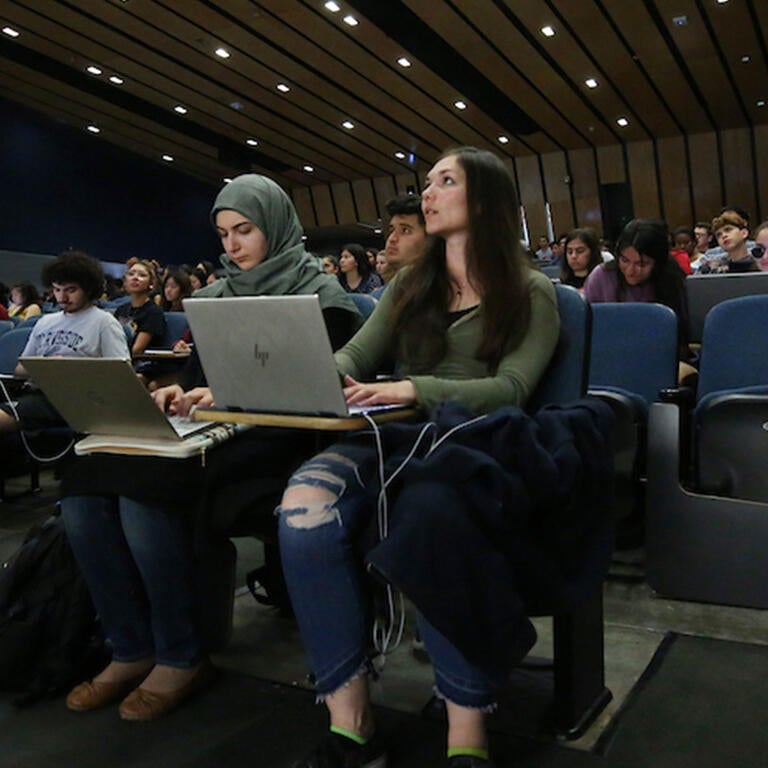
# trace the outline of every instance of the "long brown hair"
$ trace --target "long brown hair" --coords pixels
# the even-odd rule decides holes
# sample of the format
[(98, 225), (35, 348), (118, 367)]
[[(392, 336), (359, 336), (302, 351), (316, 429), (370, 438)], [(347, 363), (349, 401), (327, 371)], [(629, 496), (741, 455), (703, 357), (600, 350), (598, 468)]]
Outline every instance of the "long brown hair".
[[(482, 338), (476, 354), (477, 359), (486, 361), (494, 372), (504, 354), (518, 345), (528, 330), (531, 310), (528, 289), (528, 268), (523, 259), (520, 247), (519, 204), (513, 177), (505, 164), (493, 153), (472, 147), (463, 147), (446, 152), (440, 159), (454, 155), (465, 172), (468, 216), (467, 265), (468, 278), (482, 298)], [(451, 291), (445, 260), (445, 242), (443, 238), (432, 237), (424, 256), (416, 261), (395, 284), (393, 335), (399, 348), (393, 351), (397, 359), (402, 359), (412, 371), (428, 372), (443, 358), (447, 349), (446, 333), (449, 295)]]

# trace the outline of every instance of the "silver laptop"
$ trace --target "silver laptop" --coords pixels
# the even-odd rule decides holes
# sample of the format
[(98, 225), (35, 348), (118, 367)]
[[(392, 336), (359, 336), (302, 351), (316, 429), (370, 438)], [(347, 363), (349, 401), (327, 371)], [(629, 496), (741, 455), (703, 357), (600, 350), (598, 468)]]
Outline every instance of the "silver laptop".
[(19, 359), (28, 371), (32, 380), (42, 391), (75, 432), (115, 436), (178, 441), (209, 426), (210, 422), (199, 422), (163, 414), (152, 399), (146, 388), (137, 377), (129, 360), (113, 358), (86, 358), (24, 357)]
[(304, 296), (269, 296), (201, 299), (184, 299), (184, 307), (207, 380), (218, 408), (260, 412), (343, 417), (395, 409), (403, 406), (347, 407), (317, 295)]

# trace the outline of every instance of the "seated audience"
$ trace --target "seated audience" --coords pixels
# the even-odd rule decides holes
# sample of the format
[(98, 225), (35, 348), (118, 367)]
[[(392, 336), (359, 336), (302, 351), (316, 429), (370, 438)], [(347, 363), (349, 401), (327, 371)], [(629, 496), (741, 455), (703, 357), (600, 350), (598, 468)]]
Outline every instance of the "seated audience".
[[(716, 256), (707, 255), (699, 270), (700, 274), (713, 274), (755, 272), (760, 270), (749, 245), (749, 225), (747, 221), (734, 211), (726, 211), (712, 221), (712, 228), (722, 255)], [(753, 242), (752, 248), (756, 247)]]
[(342, 249), (339, 260), (340, 270), (338, 276), (342, 286), (347, 292), (367, 294), (382, 286), (381, 279), (372, 270), (364, 249), (360, 244), (346, 244)]
[(554, 241), (549, 245), (552, 252), (553, 258), (552, 260), (553, 264), (561, 264), (564, 262), (567, 233), (564, 233), (559, 236), (556, 241)]
[(675, 228), (672, 232), (672, 246), (671, 255), (677, 262), (686, 275), (691, 275), (693, 270), (691, 264), (695, 257), (696, 240), (694, 230), (689, 227), (682, 226)]
[(8, 307), (10, 290), (6, 284), (0, 282), (0, 320), (9, 320)]
[(754, 235), (754, 239), (758, 247), (762, 248), (762, 255), (757, 259), (758, 265), (761, 271), (768, 271), (768, 219), (759, 225), (755, 231)]
[(187, 272), (181, 269), (171, 267), (167, 269), (162, 284), (162, 291), (161, 308), (166, 312), (179, 312), (183, 311), (182, 301), (191, 295), (192, 291), (191, 283)]
[(385, 285), (389, 280), (390, 271), (385, 250), (381, 250), (377, 253), (376, 260), (376, 272), (379, 276)]
[(540, 260), (549, 262), (553, 260), (553, 255), (547, 235), (543, 235), (538, 238), (538, 247), (535, 253), (535, 257)]
[(716, 245), (712, 235), (711, 225), (710, 222), (697, 222), (694, 227), (694, 232), (696, 244), (694, 255), (697, 259), (704, 255), (708, 250)]
[[(424, 255), (399, 273), (383, 295), (373, 315), (335, 359), (346, 379), (345, 395), (350, 405), (405, 404), (427, 412), (440, 401), (451, 399), (482, 415), (504, 405), (523, 405), (546, 368), (558, 340), (559, 326), (554, 288), (546, 277), (526, 264), (518, 246), (520, 229), (514, 180), (504, 163), (490, 152), (463, 147), (441, 157), (428, 174), (421, 201), (432, 242)], [(305, 463), (292, 477), (280, 506), (280, 542), (286, 579), (318, 694), (330, 715), (330, 731), (320, 747), (296, 764), (296, 768), (386, 766), (386, 749), (377, 731), (369, 699), (370, 649), (373, 623), (369, 586), (359, 553), (364, 533), (377, 516), (377, 450), (371, 436), (357, 433)], [(485, 659), (483, 667), (469, 660), (456, 644), (419, 615), (421, 635), (434, 668), (439, 695), (446, 700), (448, 727), (448, 765), (476, 768), (491, 766), (484, 722), (509, 671), (500, 659)], [(397, 350), (398, 365), (406, 377), (400, 381), (365, 383), (392, 350)], [(531, 639), (519, 632), (520, 645), (528, 646)], [(482, 456), (486, 446), (476, 445), (477, 454)]]
[(602, 262), (599, 239), (595, 231), (590, 228), (582, 228), (574, 230), (565, 237), (565, 259), (563, 263), (560, 281), (583, 291), (584, 284), (590, 272)]
[[(729, 260), (726, 251), (721, 245), (717, 243), (713, 229), (712, 239), (715, 240), (715, 245), (706, 251), (700, 258), (695, 269), (697, 273), (705, 274), (731, 271), (729, 268), (721, 269), (723, 266), (727, 265)], [(745, 209), (735, 206), (724, 206), (718, 214), (717, 219), (727, 213), (736, 215), (745, 223), (748, 229), (750, 224), (750, 219), (749, 215)], [(756, 246), (755, 241), (747, 240), (746, 245), (749, 252)], [(708, 262), (713, 262), (712, 266)]]
[(137, 260), (126, 272), (123, 279), (126, 294), (130, 296), (130, 301), (118, 307), (115, 311), (115, 316), (121, 324), (129, 326), (132, 334), (131, 349), (132, 357), (140, 356), (147, 348), (161, 346), (166, 326), (163, 311), (152, 299), (157, 283), (154, 267), (148, 260)]
[(322, 266), (325, 273), (333, 275), (338, 275), (339, 271), (339, 259), (334, 255), (330, 254), (322, 257)]
[[(104, 276), (99, 261), (79, 251), (66, 251), (44, 265), (41, 277), (43, 284), (51, 286), (61, 311), (44, 315), (32, 329), (21, 356), (66, 357), (104, 357), (129, 359), (129, 353), (124, 333), (118, 321), (109, 313), (93, 305), (102, 294)], [(15, 408), (7, 404), (0, 405), (0, 431), (9, 431), (17, 429), (32, 430), (66, 425), (63, 419), (41, 392), (33, 391), (21, 396)], [(16, 369), (16, 375), (25, 378), (28, 374), (20, 362)]]
[[(262, 477), (285, 479), (314, 446), (313, 434), (297, 430), (252, 429), (208, 451), (204, 470), (198, 465), (173, 475), (182, 481), (168, 493), (168, 466), (160, 459), (142, 464), (143, 471), (137, 474), (133, 457), (82, 457), (71, 463), (63, 480), (62, 514), (66, 531), (113, 650), (112, 662), (92, 680), (75, 687), (67, 697), (67, 707), (76, 711), (93, 710), (122, 700), (118, 713), (125, 720), (152, 720), (171, 711), (212, 682), (215, 673), (205, 654), (196, 620), (191, 527), (197, 502), (210, 512), (217, 492), (227, 514), (252, 501), (242, 488), (233, 494), (231, 484)], [(277, 184), (262, 176), (250, 174), (235, 178), (219, 192), (210, 215), (225, 251), (221, 258), (227, 276), (200, 290), (197, 295), (220, 297), (264, 295), (318, 295), (334, 349), (346, 341), (361, 322), (358, 312), (335, 278), (321, 272), (319, 261), (304, 250), (300, 223), (289, 197)], [(179, 385), (159, 389), (154, 395), (159, 406), (186, 415), (194, 403), (212, 404), (211, 392), (202, 385), (185, 394)], [(204, 377), (193, 383), (205, 385)]]
[(390, 218), (388, 226), (385, 252), (387, 268), (383, 277), (384, 282), (390, 282), (394, 276), (402, 267), (419, 259), (424, 252), (427, 240), (424, 217), (421, 207), (421, 199), (419, 195), (401, 194), (387, 201), (385, 207)]
[(202, 269), (196, 267), (190, 271), (189, 276), (191, 285), (193, 292), (198, 290), (208, 284), (208, 277)]
[(41, 301), (36, 288), (32, 283), (26, 281), (13, 285), (11, 291), (8, 312), (9, 317), (24, 320), (42, 314)]

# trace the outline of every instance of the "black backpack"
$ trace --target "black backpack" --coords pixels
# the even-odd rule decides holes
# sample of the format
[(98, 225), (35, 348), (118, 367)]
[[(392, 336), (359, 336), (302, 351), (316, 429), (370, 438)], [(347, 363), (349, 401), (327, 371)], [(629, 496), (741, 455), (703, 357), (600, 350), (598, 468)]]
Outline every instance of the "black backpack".
[(22, 545), (0, 569), (0, 690), (20, 692), (14, 703), (20, 706), (29, 705), (41, 697), (60, 694), (98, 671), (98, 664), (106, 664), (107, 656), (90, 597), (71, 550), (60, 517), (54, 516), (29, 531)]

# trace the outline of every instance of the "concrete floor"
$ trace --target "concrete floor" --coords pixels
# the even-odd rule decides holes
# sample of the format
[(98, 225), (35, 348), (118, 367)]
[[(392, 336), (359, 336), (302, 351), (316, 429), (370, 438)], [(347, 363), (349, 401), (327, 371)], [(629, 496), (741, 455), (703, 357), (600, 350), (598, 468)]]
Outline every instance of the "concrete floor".
[[(605, 584), (605, 640), (606, 682), (613, 694), (613, 700), (597, 721), (582, 738), (569, 744), (578, 749), (590, 749), (649, 663), (666, 633), (670, 631), (768, 645), (768, 612), (667, 600), (656, 597), (642, 579), (642, 554), (640, 550), (630, 554), (629, 562), (615, 567), (616, 576)], [(306, 668), (296, 625), (292, 620), (279, 615), (275, 610), (255, 602), (245, 586), (236, 592), (233, 637), (226, 650), (216, 655), (215, 662), (222, 666), (291, 685), (308, 687)], [(429, 664), (418, 660), (412, 652), (411, 633), (407, 630), (399, 647), (386, 657), (380, 679), (372, 688), (375, 701), (403, 711), (418, 712), (431, 694), (432, 675)], [(28, 495), (0, 503), (0, 562), (16, 549), (29, 526), (50, 513), (56, 500), (57, 488), (50, 473), (43, 473), (43, 491), (33, 496)], [(237, 539), (238, 559), (238, 584), (244, 586), (246, 572), (262, 563), (262, 544), (252, 539)], [(539, 639), (533, 655), (549, 656), (551, 647), (551, 626), (547, 619), (536, 620)], [(8, 481), (8, 496), (26, 490), (22, 481)]]

